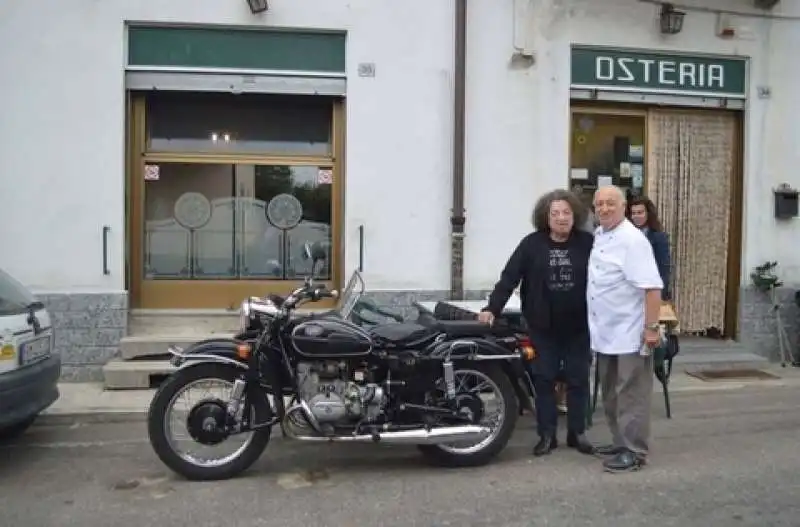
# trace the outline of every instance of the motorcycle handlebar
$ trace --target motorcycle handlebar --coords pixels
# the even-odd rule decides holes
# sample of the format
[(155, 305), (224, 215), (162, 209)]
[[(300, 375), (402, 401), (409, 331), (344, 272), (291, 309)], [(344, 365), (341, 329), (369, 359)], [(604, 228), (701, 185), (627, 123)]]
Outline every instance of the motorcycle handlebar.
[(292, 292), (285, 300), (282, 307), (283, 311), (287, 313), (296, 307), (302, 302), (307, 300), (315, 302), (327, 298), (337, 298), (339, 293), (335, 290), (329, 290), (323, 285), (314, 286), (313, 283), (308, 283)]

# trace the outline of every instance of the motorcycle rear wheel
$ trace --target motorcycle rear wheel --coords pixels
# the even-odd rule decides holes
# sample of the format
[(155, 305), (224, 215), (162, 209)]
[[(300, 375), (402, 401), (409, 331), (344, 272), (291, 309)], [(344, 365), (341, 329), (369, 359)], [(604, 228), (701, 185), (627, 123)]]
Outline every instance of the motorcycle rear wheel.
[(473, 467), (487, 464), (499, 454), (506, 446), (514, 431), (519, 413), (519, 402), (512, 382), (503, 369), (497, 364), (484, 364), (471, 365), (456, 365), (454, 373), (457, 377), (460, 370), (478, 370), (491, 380), (498, 389), (503, 399), (503, 420), (491, 441), (479, 449), (463, 452), (441, 445), (418, 445), (419, 449), (427, 461), (437, 466), (450, 467)]
[[(253, 436), (239, 454), (228, 462), (211, 466), (198, 465), (187, 460), (176, 451), (169, 441), (166, 422), (170, 405), (175, 397), (186, 385), (205, 380), (219, 380), (232, 384), (242, 372), (234, 366), (212, 363), (202, 363), (179, 370), (172, 375), (160, 386), (151, 403), (148, 415), (148, 434), (151, 445), (161, 461), (177, 474), (189, 480), (198, 481), (212, 481), (229, 479), (238, 475), (249, 468), (261, 455), (268, 445), (271, 433), (271, 427), (261, 428), (252, 432)], [(265, 392), (259, 391), (258, 396), (249, 400), (255, 418), (254, 423), (264, 423), (272, 417), (272, 408)]]

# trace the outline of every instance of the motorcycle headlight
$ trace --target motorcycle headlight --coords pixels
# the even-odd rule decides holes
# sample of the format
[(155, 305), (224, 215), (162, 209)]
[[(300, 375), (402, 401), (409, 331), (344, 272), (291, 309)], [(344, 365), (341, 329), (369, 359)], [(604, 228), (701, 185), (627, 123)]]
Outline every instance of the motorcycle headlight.
[(250, 299), (243, 301), (240, 307), (240, 331), (244, 332), (248, 329), (250, 320), (251, 310)]

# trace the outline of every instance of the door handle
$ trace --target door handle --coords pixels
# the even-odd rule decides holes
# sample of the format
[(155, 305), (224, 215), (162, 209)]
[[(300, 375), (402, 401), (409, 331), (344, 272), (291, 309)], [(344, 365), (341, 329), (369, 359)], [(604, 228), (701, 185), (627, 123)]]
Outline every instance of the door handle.
[(102, 229), (102, 255), (103, 275), (110, 275), (111, 273), (109, 268), (108, 251), (108, 238), (111, 228), (112, 227), (105, 225)]
[(358, 227), (359, 237), (359, 267), (358, 265), (359, 272), (363, 272), (364, 268), (364, 233), (365, 229), (363, 224)]

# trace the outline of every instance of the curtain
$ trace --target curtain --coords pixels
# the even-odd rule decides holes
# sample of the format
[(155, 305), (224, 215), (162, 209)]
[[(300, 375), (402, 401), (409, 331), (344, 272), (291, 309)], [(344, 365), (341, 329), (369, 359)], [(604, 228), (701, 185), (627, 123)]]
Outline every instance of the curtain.
[(736, 130), (736, 117), (732, 113), (701, 111), (652, 110), (648, 117), (648, 139), (647, 194), (655, 203), (665, 230), (669, 236), (672, 260), (671, 278), (674, 303), (683, 332), (703, 333), (714, 327), (724, 333), (730, 213)]

